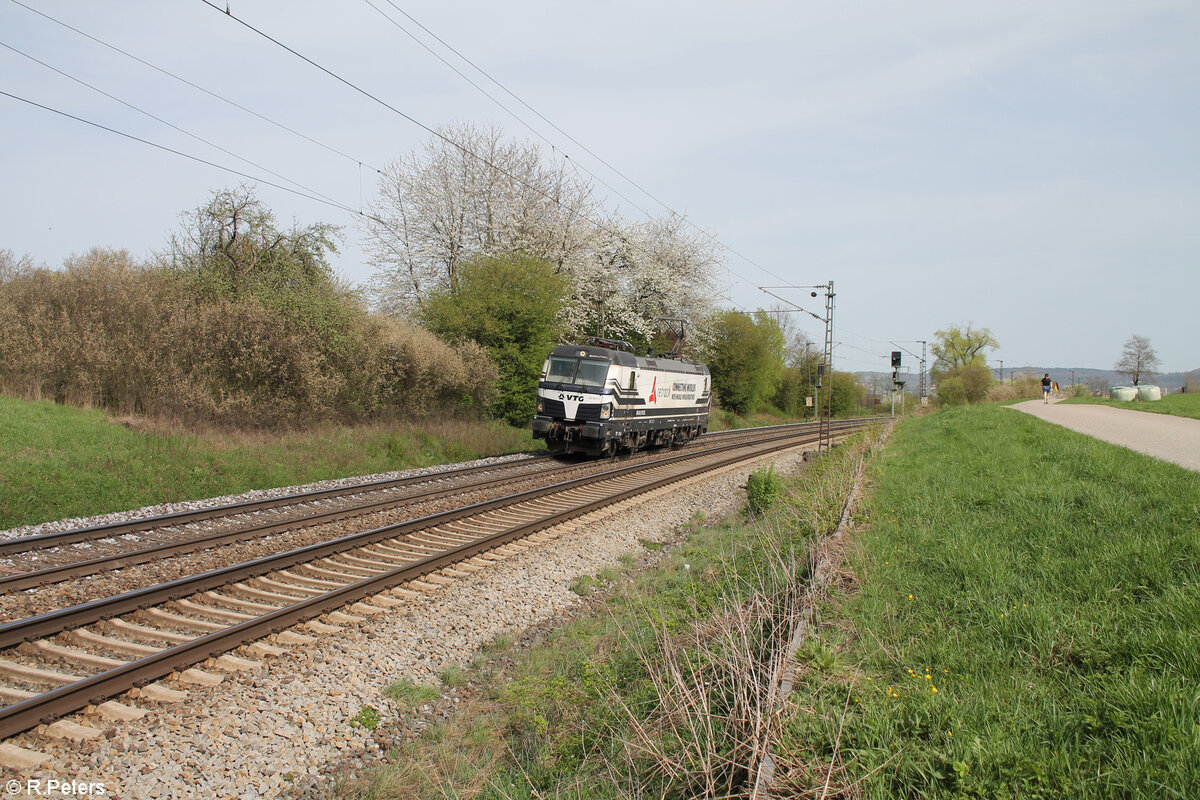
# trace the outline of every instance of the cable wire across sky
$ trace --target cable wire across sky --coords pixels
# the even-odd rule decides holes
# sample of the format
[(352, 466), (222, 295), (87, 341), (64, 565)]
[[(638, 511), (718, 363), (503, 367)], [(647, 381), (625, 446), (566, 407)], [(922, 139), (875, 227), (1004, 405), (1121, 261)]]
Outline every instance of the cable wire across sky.
[[(1159, 0), (1116, 6), (1099, 16), (1077, 2), (1038, 15), (992, 0), (946, 14), (932, 8), (820, 10), (759, 3), (687, 15), (666, 3), (639, 6), (636, 26), (605, 5), (503, 6), (471, 0), (450, 7), (427, 0), (369, 0), (332, 6), (311, 0), (267, 0), (195, 3), (139, 4), (134, 14), (113, 15), (107, 4), (12, 0), (0, 4), (5, 113), (6, 193), (0, 204), (0, 246), (57, 264), (101, 242), (150, 251), (179, 214), (227, 175), (259, 183), (276, 213), (304, 217), (313, 203), (361, 221), (371, 210), (384, 164), (433, 141), (456, 122), (503, 121), (576, 172), (597, 210), (595, 222), (610, 231), (649, 211), (683, 220), (675, 227), (724, 261), (717, 280), (731, 307), (765, 305), (758, 284), (797, 286), (835, 280), (842, 295), (837, 338), (882, 353), (890, 340), (933, 339), (935, 330), (972, 320), (994, 331), (1004, 362), (1111, 366), (1130, 330), (1105, 329), (1083, 338), (1098, 316), (1138, 319), (1172, 371), (1192, 368), (1200, 324), (1187, 304), (1200, 290), (1193, 220), (1200, 201), (1195, 151), (1200, 121), (1178, 98), (1195, 94), (1200, 55), (1189, 34), (1200, 25), (1200, 8)], [(337, 266), (353, 281), (369, 281), (372, 262), (361, 241), (346, 237)], [(174, 167), (76, 131), (88, 127), (196, 165)], [(1128, 274), (1164, 291), (1129, 296)], [(1039, 326), (1028, 324), (1031, 302), (1043, 313)], [(1130, 54), (1148, 54), (1130, 71)]]

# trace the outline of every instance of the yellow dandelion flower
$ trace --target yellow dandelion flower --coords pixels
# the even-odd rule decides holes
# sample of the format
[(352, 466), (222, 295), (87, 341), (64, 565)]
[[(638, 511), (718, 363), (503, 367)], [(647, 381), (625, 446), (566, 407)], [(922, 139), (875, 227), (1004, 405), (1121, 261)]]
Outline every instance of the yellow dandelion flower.
[(953, 736), (953, 732), (952, 731), (948, 731), (948, 735), (951, 736)]
[(936, 686), (932, 687), (932, 693), (938, 693), (938, 690)]
[(914, 599), (914, 595), (910, 593), (908, 596), (909, 600)]
[(927, 674), (924, 676), (926, 680), (932, 680), (932, 679), (931, 675)]

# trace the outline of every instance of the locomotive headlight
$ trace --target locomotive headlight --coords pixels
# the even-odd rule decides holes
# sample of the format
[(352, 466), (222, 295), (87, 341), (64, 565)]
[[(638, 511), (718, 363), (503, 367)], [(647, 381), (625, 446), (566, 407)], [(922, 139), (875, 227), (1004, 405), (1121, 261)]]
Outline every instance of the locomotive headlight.
[(538, 413), (542, 413), (544, 410), (544, 405), (543, 400), (539, 398), (536, 404), (536, 409)]
[(612, 405), (608, 403), (606, 403), (600, 406), (600, 419), (607, 419), (611, 417)]

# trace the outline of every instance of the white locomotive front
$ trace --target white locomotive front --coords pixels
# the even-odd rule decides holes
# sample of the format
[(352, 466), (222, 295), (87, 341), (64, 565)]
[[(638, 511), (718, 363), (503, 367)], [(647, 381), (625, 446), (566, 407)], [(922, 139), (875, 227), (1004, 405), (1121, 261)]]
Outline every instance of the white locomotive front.
[(534, 439), (545, 439), (550, 452), (576, 452), (594, 455), (611, 454), (620, 449), (632, 452), (644, 447), (682, 444), (707, 431), (710, 400), (710, 376), (706, 365), (678, 358), (635, 355), (627, 343), (595, 338), (586, 345), (563, 345), (554, 348), (545, 363), (537, 391), (537, 411), (532, 424)]

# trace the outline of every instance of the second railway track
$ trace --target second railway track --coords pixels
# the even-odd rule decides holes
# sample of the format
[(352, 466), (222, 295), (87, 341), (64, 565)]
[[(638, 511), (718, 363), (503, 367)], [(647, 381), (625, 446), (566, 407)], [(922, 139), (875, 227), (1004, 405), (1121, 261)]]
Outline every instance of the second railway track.
[[(582, 474), (602, 467), (604, 462), (560, 462), (544, 455), (525, 459), (345, 485), (97, 525), (0, 540), (0, 595), (32, 589), (59, 582), (234, 544), (466, 494), (506, 493), (505, 487), (551, 481), (564, 474)], [(709, 436), (703, 443), (737, 440), (760, 432), (729, 431)], [(812, 424), (778, 427), (779, 431), (808, 429)], [(0, 620), (7, 609), (0, 603)]]
[[(10, 703), (0, 710), (0, 739), (25, 729), (173, 673), (269, 634), (349, 605), (360, 613), (372, 615), (402, 601), (394, 594), (377, 594), (414, 582), (445, 583), (525, 546), (514, 542), (563, 521), (685, 477), (776, 450), (800, 446), (815, 438), (815, 432), (780, 433), (766, 442), (729, 445), (611, 471), (403, 523), (364, 531), (330, 541), (33, 617), (0, 626), (0, 698)], [(379, 595), (374, 602), (360, 602), (371, 595)]]

